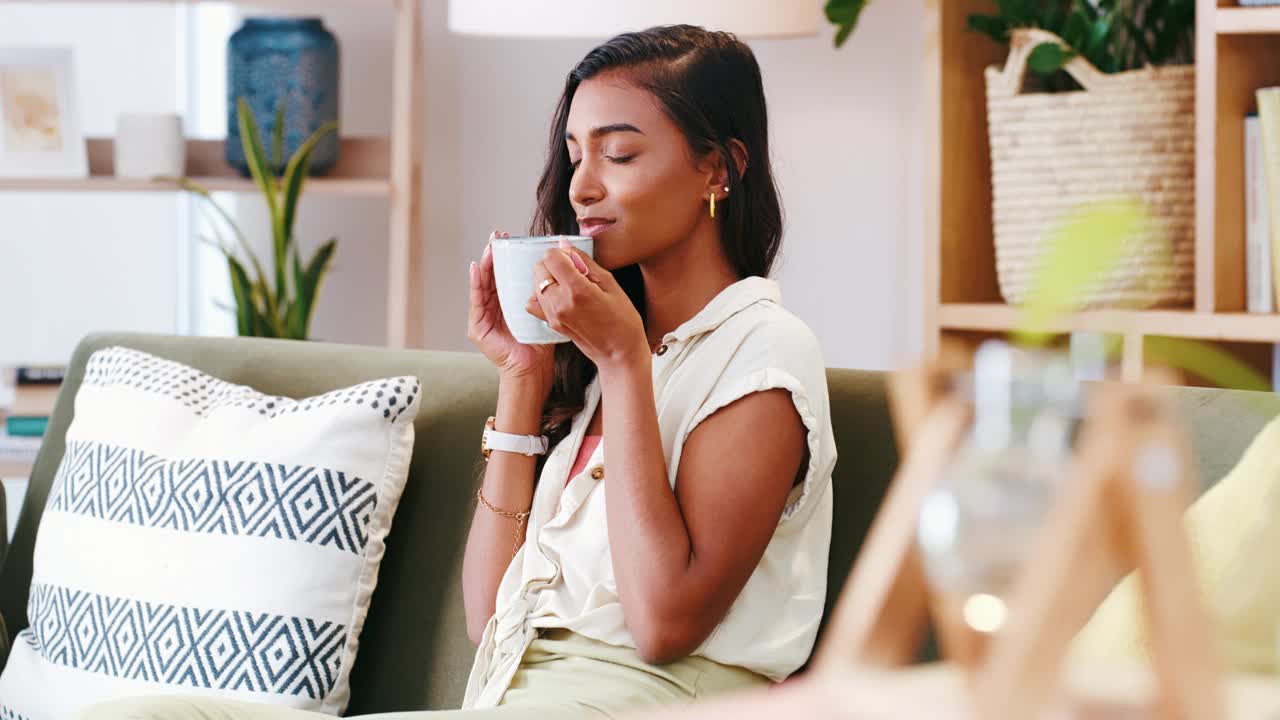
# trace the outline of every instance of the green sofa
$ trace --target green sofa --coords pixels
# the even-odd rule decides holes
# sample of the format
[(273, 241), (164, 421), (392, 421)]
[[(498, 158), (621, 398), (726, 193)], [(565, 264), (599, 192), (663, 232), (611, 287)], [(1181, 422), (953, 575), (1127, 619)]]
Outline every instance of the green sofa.
[[(41, 449), (7, 557), (0, 553), (0, 617), (8, 620), (8, 637), (0, 626), (0, 640), (7, 639), (25, 627), (33, 548), (42, 511), (64, 449), (64, 435), (73, 415), (73, 399), (90, 353), (119, 344), (192, 365), (218, 377), (277, 395), (305, 397), (377, 377), (411, 374), (422, 378), (424, 386), (410, 477), (394, 521), (352, 679), (350, 714), (458, 707), (474, 651), (466, 635), (460, 581), (461, 558), (478, 480), (478, 439), (484, 420), (494, 409), (497, 377), (479, 355), (253, 339), (198, 338), (129, 334), (100, 334), (84, 338), (71, 360), (69, 377), (57, 402), (47, 441)], [(832, 411), (840, 458), (835, 474), (835, 520), (829, 566), (828, 609), (834, 602), (896, 466), (897, 456), (881, 373), (832, 369), (829, 374)], [(1189, 418), (1203, 478), (1216, 479), (1229, 469), (1270, 414), (1280, 413), (1280, 401), (1269, 395), (1244, 401), (1244, 393), (1189, 389), (1171, 390)]]

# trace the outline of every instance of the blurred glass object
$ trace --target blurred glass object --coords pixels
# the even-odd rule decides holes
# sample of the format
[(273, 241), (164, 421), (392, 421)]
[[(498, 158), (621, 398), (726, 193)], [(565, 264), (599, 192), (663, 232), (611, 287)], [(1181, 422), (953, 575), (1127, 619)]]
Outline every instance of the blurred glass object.
[(964, 622), (978, 632), (993, 633), (1003, 625), (1007, 608), (1007, 597), (1024, 557), (1041, 528), (1067, 471), (1081, 414), (1081, 392), (1069, 356), (1058, 353), (1017, 349), (1001, 341), (985, 342), (976, 354), (973, 376), (956, 383), (962, 398), (973, 402), (974, 422), (935, 488), (923, 502), (918, 525), (918, 539), (928, 580), (935, 594)]

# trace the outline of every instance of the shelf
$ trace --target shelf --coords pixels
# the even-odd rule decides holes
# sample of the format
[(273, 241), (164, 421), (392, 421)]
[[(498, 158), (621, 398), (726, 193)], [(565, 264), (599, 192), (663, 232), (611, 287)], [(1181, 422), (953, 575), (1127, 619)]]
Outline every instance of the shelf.
[[(6, 479), (10, 478), (21, 479), (26, 479), (30, 477), (33, 465), (3, 461), (0, 461), (0, 479)], [(0, 488), (1, 493), (4, 488)]]
[(1223, 7), (1217, 9), (1214, 19), (1214, 26), (1218, 35), (1280, 33), (1280, 6), (1274, 7)]
[[(1190, 310), (1099, 310), (1079, 313), (1062, 318), (1051, 325), (1052, 332), (1097, 332), (1244, 342), (1280, 343), (1280, 314), (1218, 313), (1200, 313)], [(939, 322), (942, 329), (996, 332), (1007, 332), (1017, 327), (1018, 311), (1004, 304), (981, 303), (977, 304), (943, 304), (939, 310)]]
[[(304, 193), (309, 194), (358, 197), (386, 197), (390, 195), (389, 166), (389, 142), (383, 138), (342, 138), (338, 163), (326, 175), (309, 178)], [(114, 177), (114, 142), (109, 139), (90, 138), (87, 142), (90, 173), (89, 178), (12, 179), (0, 178), (0, 191), (37, 192), (174, 192), (176, 188), (172, 184), (147, 180), (121, 179)], [(187, 174), (196, 182), (212, 191), (258, 193), (253, 181), (242, 177), (223, 160), (224, 144), (223, 140), (188, 140), (187, 145)]]

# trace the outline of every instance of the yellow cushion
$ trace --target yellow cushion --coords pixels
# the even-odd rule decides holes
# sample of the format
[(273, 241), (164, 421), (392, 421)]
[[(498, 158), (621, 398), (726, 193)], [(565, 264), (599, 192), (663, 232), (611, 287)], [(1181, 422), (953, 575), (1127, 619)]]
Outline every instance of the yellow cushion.
[[(1280, 547), (1280, 522), (1276, 512), (1280, 497), (1280, 417), (1270, 421), (1256, 437), (1234, 469), (1189, 508), (1184, 519), (1204, 595), (1215, 621), (1222, 659), (1231, 671), (1277, 673), (1277, 631), (1280, 620), (1280, 564), (1274, 555)], [(1100, 659), (1149, 658), (1141, 591), (1136, 575), (1131, 574), (1111, 593), (1077, 637), (1073, 650), (1079, 657)]]

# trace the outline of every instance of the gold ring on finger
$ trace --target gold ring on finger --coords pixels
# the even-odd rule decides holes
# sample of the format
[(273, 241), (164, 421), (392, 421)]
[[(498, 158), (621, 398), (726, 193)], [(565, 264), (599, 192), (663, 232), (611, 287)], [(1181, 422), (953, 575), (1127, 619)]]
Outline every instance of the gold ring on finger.
[(546, 289), (551, 286), (559, 282), (554, 278), (546, 278), (539, 283), (537, 287), (537, 293), (540, 297)]

